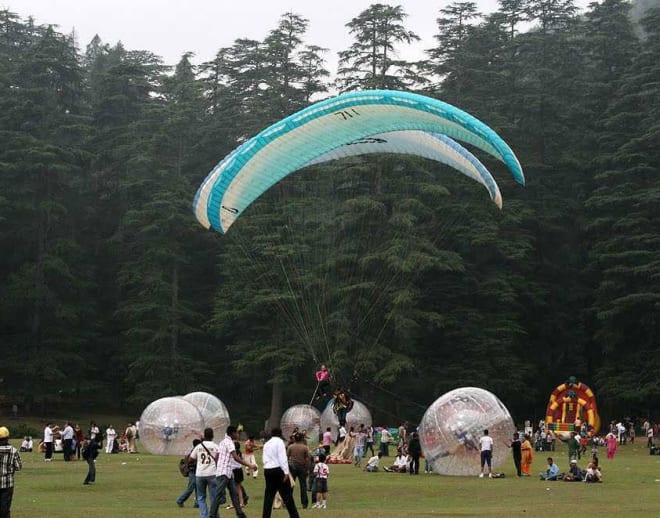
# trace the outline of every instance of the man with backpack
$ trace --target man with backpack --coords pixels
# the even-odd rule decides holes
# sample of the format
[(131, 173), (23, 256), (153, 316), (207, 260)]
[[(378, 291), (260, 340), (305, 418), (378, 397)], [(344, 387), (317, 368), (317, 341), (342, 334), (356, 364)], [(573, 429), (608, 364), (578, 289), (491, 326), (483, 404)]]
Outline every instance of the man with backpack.
[(195, 470), (196, 481), (197, 501), (199, 508), (200, 518), (208, 518), (210, 505), (207, 505), (207, 488), (210, 502), (212, 501), (216, 492), (216, 468), (219, 451), (217, 444), (213, 442), (214, 436), (214, 432), (212, 428), (205, 428), (203, 436), (203, 441), (194, 448), (189, 456), (189, 462), (192, 461), (196, 462), (196, 472)]

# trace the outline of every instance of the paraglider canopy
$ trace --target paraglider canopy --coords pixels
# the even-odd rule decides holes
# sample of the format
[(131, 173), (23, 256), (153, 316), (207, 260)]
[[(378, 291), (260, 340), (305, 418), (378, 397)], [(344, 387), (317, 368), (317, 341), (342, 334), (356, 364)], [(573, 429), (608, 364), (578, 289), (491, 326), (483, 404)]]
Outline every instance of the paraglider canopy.
[(213, 169), (198, 190), (193, 205), (196, 217), (202, 225), (224, 233), (254, 200), (287, 175), (312, 163), (354, 155), (359, 148), (361, 153), (384, 152), (413, 154), (443, 161), (486, 186), (496, 204), (501, 205), (501, 197), (494, 181), (488, 172), (471, 153), (452, 140), (456, 139), (476, 147), (505, 163), (516, 180), (524, 184), (524, 176), (519, 162), (510, 148), (492, 129), (471, 115), (449, 104), (424, 96), (407, 92), (375, 90), (348, 93), (314, 104), (272, 125), (234, 150)]

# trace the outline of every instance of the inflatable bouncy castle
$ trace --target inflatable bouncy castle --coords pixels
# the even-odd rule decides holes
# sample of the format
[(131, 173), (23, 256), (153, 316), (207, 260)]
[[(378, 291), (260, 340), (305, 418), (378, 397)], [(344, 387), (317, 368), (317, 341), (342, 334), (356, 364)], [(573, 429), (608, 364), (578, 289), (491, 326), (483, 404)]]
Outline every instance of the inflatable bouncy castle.
[(598, 414), (595, 396), (592, 390), (585, 384), (577, 381), (572, 375), (566, 382), (560, 385), (551, 393), (546, 412), (546, 429), (554, 431), (556, 435), (562, 438), (567, 438), (574, 431), (579, 434), (584, 431), (590, 436), (597, 433), (600, 427), (600, 419)]

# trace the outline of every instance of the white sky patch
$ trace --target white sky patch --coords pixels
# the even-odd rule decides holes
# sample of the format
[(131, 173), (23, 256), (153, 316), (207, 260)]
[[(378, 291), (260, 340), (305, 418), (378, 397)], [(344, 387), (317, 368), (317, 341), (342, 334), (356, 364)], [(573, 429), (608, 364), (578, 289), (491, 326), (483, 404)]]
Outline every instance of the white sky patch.
[[(75, 30), (79, 47), (83, 50), (96, 33), (104, 42), (113, 45), (119, 41), (129, 50), (148, 50), (160, 56), (167, 65), (175, 65), (183, 54), (190, 51), (195, 54), (194, 63), (198, 64), (212, 59), (220, 48), (231, 46), (237, 38), (262, 40), (276, 27), (283, 13), (292, 12), (308, 19), (309, 23), (305, 43), (331, 49), (325, 56), (331, 75), (336, 73), (338, 52), (345, 50), (354, 42), (345, 24), (378, 1), (356, 0), (240, 0), (236, 1), (218, 0), (0, 0), (0, 6), (17, 14), (24, 19), (31, 15), (37, 24), (56, 24), (59, 31), (67, 34)], [(392, 6), (401, 5), (408, 16), (403, 24), (419, 36), (422, 41), (409, 45), (398, 45), (399, 57), (411, 61), (425, 58), (424, 50), (434, 46), (439, 11), (451, 3), (431, 0), (399, 0), (385, 3)], [(478, 0), (479, 9), (484, 13), (494, 12), (498, 6), (496, 0)], [(587, 0), (578, 0), (578, 6), (586, 5)]]

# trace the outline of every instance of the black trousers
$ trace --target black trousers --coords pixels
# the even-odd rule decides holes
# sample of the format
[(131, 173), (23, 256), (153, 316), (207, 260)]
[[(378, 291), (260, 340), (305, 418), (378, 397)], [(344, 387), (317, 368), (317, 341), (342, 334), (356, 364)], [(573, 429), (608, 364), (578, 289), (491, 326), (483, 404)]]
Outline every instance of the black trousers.
[(12, 502), (14, 487), (0, 489), (0, 518), (10, 518), (11, 515), (10, 510)]
[(409, 472), (411, 475), (414, 474), (419, 474), (419, 467), (420, 455), (410, 455), (411, 458), (409, 466)]
[(45, 444), (46, 448), (45, 455), (45, 459), (51, 459), (53, 454), (53, 444), (52, 442), (48, 442), (46, 443)]
[(273, 501), (276, 493), (279, 492), (282, 499), (287, 509), (290, 518), (300, 518), (294, 501), (292, 488), (288, 480), (284, 480), (284, 471), (280, 468), (272, 468), (270, 469), (264, 469), (264, 473), (266, 486), (265, 488), (262, 518), (271, 518)]
[(522, 476), (521, 467), (521, 454), (517, 454), (519, 455), (514, 454), (513, 457), (514, 462), (516, 469), (518, 477)]
[(307, 483), (307, 469), (305, 465), (295, 464), (297, 463), (293, 463), (289, 465), (290, 472), (296, 481), (299, 486), (300, 490), (301, 503), (303, 508), (306, 509), (308, 506)]
[(64, 439), (63, 442), (63, 457), (65, 461), (70, 461), (73, 453), (73, 440), (71, 439)]

